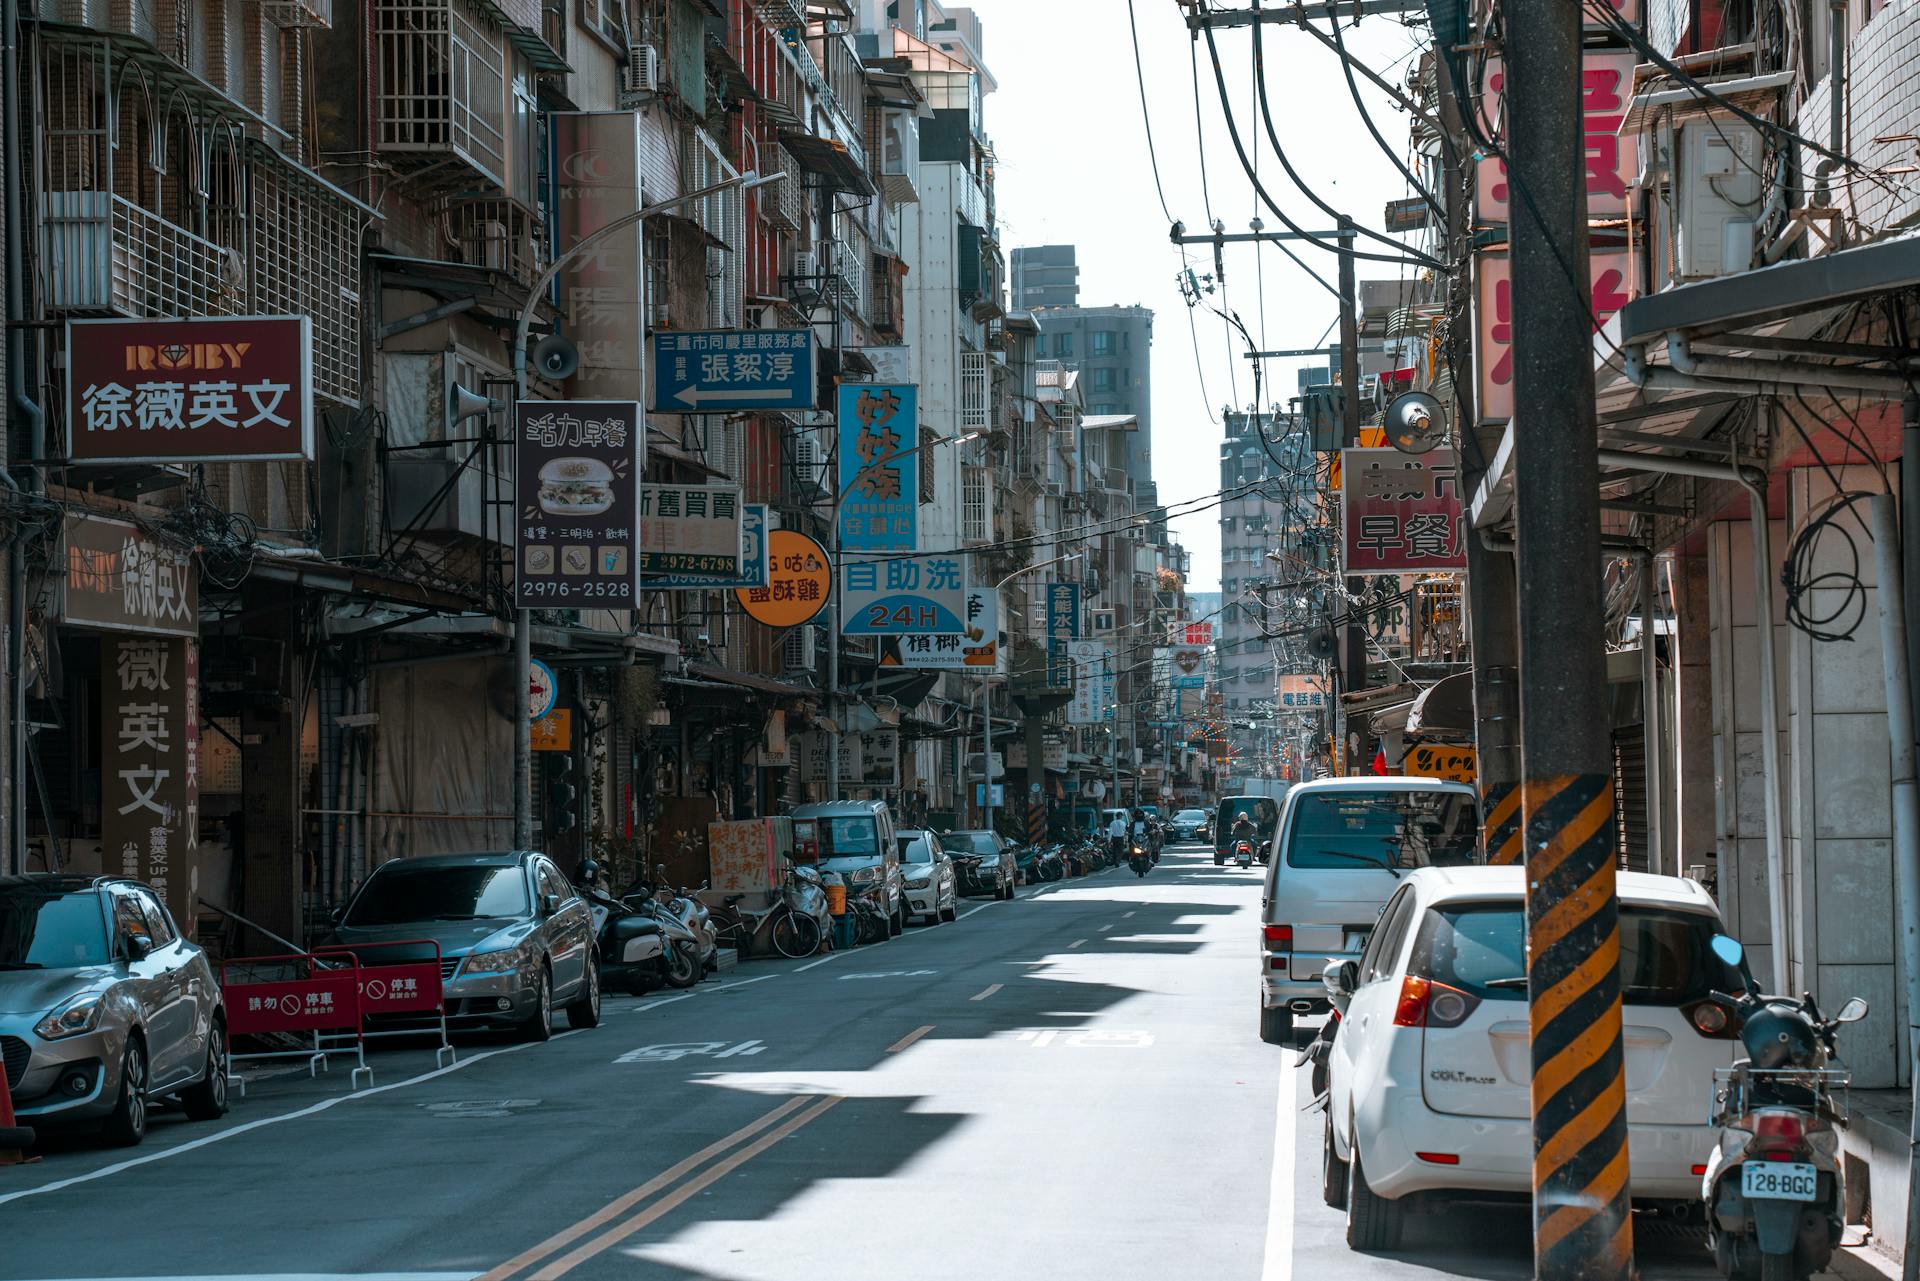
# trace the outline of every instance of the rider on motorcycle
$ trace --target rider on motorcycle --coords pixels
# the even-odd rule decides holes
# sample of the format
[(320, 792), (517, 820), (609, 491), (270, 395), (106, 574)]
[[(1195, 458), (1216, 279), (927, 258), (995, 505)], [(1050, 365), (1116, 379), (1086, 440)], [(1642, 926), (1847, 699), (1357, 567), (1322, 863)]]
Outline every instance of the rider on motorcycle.
[(1231, 829), (1230, 838), (1230, 845), (1235, 845), (1242, 840), (1247, 841), (1251, 847), (1257, 846), (1257, 830), (1247, 813), (1243, 810), (1236, 817)]

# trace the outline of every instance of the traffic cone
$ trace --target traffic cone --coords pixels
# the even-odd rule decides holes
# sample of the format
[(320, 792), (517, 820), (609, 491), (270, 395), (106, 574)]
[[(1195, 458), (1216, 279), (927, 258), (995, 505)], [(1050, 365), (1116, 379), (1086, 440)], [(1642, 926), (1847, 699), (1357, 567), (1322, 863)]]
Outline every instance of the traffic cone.
[(4, 1067), (0, 1067), (0, 1165), (22, 1164), (39, 1159), (28, 1156), (25, 1151), (35, 1143), (35, 1134), (32, 1128), (18, 1125), (12, 1106), (9, 1079)]

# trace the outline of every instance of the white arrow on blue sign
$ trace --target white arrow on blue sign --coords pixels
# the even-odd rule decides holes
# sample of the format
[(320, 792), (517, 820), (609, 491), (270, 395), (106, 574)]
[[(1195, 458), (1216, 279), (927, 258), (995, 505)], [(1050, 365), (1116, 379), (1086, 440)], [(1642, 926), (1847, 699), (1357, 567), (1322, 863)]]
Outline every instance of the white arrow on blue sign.
[(654, 334), (650, 408), (655, 412), (712, 412), (732, 410), (812, 409), (816, 403), (817, 388), (813, 333), (808, 330), (747, 330), (669, 331)]

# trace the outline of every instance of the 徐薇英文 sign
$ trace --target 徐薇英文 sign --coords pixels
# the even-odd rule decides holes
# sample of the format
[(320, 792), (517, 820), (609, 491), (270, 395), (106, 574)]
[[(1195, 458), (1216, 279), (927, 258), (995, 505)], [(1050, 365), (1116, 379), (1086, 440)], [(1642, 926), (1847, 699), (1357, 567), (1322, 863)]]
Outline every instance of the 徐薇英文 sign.
[(643, 573), (714, 575), (730, 579), (740, 572), (742, 509), (738, 485), (671, 485), (644, 483), (640, 489), (638, 562)]
[(151, 886), (179, 920), (191, 920), (197, 910), (199, 729), (198, 643), (195, 639), (113, 634), (102, 639), (101, 841), (107, 867)]
[(909, 384), (842, 384), (838, 390), (839, 540), (841, 551), (912, 551), (917, 549), (917, 388)]
[(658, 332), (654, 335), (651, 408), (656, 412), (703, 413), (737, 410), (802, 410), (816, 407), (816, 364), (811, 330), (734, 330)]
[(1351, 448), (1343, 451), (1342, 498), (1343, 553), (1342, 572), (1349, 574), (1404, 573), (1465, 569), (1466, 563), (1457, 467), (1445, 451), (1415, 457), (1390, 448)]
[(515, 486), (516, 604), (522, 607), (631, 607), (638, 570), (639, 471), (644, 465), (644, 426), (638, 403), (623, 401), (521, 401), (514, 406)]
[(70, 460), (77, 463), (292, 460), (313, 458), (311, 319), (304, 316), (68, 321), (66, 394)]
[[(732, 574), (710, 575), (692, 573), (648, 574), (641, 583), (643, 589), (709, 589), (766, 587), (769, 582), (769, 565), (767, 545), (768, 506), (761, 504), (745, 504), (740, 509), (739, 572)], [(644, 538), (646, 526), (643, 518), (642, 529)], [(642, 553), (643, 566), (648, 557)], [(647, 494), (643, 488), (643, 506)]]
[(909, 635), (917, 633), (964, 633), (967, 587), (964, 563), (958, 556), (845, 562), (841, 568), (842, 634), (847, 635)]
[(132, 523), (83, 514), (70, 514), (63, 520), (59, 571), (51, 580), (55, 594), (54, 615), (65, 624), (115, 631), (190, 637), (198, 635), (198, 566), (192, 554), (153, 540)]

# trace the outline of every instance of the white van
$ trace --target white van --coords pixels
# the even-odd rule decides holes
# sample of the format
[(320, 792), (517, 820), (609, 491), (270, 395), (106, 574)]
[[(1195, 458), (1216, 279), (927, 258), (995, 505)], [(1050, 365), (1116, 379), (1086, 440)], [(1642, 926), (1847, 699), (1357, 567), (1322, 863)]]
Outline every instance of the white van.
[(819, 869), (838, 873), (846, 880), (850, 893), (860, 893), (876, 883), (884, 886), (883, 902), (889, 918), (889, 934), (897, 936), (905, 929), (907, 906), (895, 828), (887, 803), (880, 801), (836, 801), (801, 805), (792, 812), (796, 844), (817, 848)]
[(1375, 776), (1320, 779), (1295, 785), (1285, 797), (1269, 850), (1263, 898), (1261, 965), (1261, 1038), (1270, 1044), (1288, 1043), (1295, 1016), (1325, 1011), (1328, 1003), (1322, 976), (1331, 961), (1359, 959), (1382, 909), (1407, 871), (1422, 866), (1460, 866), (1478, 861), (1478, 811), (1475, 790), (1467, 784), (1430, 778)]

